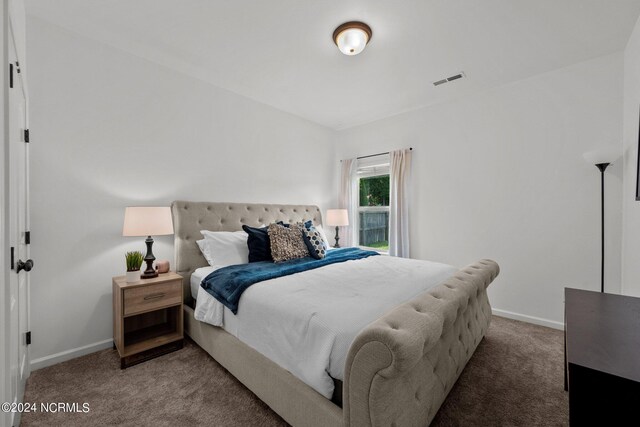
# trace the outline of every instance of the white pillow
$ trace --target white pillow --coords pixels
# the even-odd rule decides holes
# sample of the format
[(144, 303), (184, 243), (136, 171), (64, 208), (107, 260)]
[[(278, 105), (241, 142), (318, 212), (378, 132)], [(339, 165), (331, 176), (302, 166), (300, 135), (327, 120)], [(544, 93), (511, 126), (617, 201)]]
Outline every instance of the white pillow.
[(326, 235), (324, 230), (323, 229), (322, 225), (315, 225), (313, 226), (317, 229), (321, 236), (324, 241), (326, 248), (331, 248), (332, 246), (329, 242)]
[(206, 230), (201, 230), (202, 234), (205, 238), (196, 242), (209, 265), (213, 266), (222, 267), (231, 265), (244, 264), (248, 263), (248, 258), (249, 252), (247, 244), (248, 235), (245, 231), (227, 232), (214, 232)]

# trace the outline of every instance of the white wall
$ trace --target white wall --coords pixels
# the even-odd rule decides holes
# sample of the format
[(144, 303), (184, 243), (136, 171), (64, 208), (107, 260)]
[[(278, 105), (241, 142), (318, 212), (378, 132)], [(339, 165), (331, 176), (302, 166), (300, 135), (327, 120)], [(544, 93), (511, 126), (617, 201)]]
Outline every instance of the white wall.
[[(31, 310), (33, 337), (32, 359), (38, 367), (110, 344), (112, 333), (111, 276), (124, 274), (124, 251), (144, 248), (143, 238), (125, 238), (121, 236), (124, 207), (130, 205), (167, 205), (176, 198), (189, 200), (319, 204), (324, 210), (334, 196), (332, 131), (96, 42), (79, 36), (35, 18), (29, 18), (27, 48), (30, 62), (32, 159), (32, 255), (36, 266), (32, 273), (32, 299)], [(172, 236), (155, 238), (154, 252), (159, 259), (173, 259)], [(63, 353), (84, 347), (71, 355)]]
[(640, 92), (640, 19), (635, 27), (624, 53), (624, 128), (623, 132), (624, 148), (623, 215), (623, 232), (622, 267), (623, 293), (632, 295), (640, 296), (640, 202), (635, 201), (637, 175)]
[[(599, 289), (599, 176), (596, 168), (583, 162), (582, 152), (608, 144), (619, 145), (622, 138), (623, 54), (606, 56), (448, 103), (407, 113), (337, 133), (33, 18), (29, 18), (27, 45), (30, 69), (32, 157), (32, 254), (37, 266), (32, 273), (32, 355), (36, 368), (111, 344), (111, 277), (123, 272), (123, 255), (126, 250), (144, 249), (143, 240), (120, 236), (125, 205), (167, 205), (174, 199), (320, 204), (321, 208), (333, 207), (339, 159), (414, 146), (414, 188), (412, 211), (413, 258), (436, 260), (462, 266), (482, 257), (496, 258), (503, 270), (490, 290), (493, 307), (526, 319), (557, 326), (562, 320), (564, 286)], [(620, 291), (621, 179), (622, 165), (620, 161), (607, 171), (607, 290)], [(173, 259), (172, 237), (158, 237), (154, 251), (158, 258)]]
[[(493, 258), (501, 265), (501, 275), (489, 288), (493, 308), (522, 315), (518, 317), (558, 327), (563, 318), (563, 287), (571, 287), (598, 290), (600, 278), (600, 179), (598, 169), (583, 160), (583, 152), (609, 144), (621, 146), (622, 88), (623, 57), (621, 53), (588, 61), (446, 104), (418, 110), (340, 132), (337, 147), (337, 158), (347, 158), (411, 146), (414, 150), (414, 191), (411, 210), (412, 257), (439, 261), (462, 266), (481, 258)], [(619, 161), (607, 170), (607, 249), (606, 286), (608, 291), (620, 292), (621, 166)]]

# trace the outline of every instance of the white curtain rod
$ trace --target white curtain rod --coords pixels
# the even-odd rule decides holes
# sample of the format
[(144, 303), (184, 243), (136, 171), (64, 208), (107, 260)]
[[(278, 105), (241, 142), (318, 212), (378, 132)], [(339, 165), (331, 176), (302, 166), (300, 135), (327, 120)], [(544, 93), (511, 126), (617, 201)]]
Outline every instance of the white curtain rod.
[[(391, 152), (384, 152), (380, 153), (369, 155), (357, 157), (358, 160), (372, 157), (389, 154)], [(413, 148), (411, 147), (409, 147), (409, 150), (413, 150)], [(339, 161), (342, 162), (342, 160)]]

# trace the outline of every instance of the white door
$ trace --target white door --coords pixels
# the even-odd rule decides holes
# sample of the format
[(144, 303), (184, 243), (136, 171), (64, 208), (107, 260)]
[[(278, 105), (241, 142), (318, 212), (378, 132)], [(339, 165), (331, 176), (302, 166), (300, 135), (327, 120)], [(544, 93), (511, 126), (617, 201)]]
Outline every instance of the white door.
[[(8, 105), (9, 155), (9, 204), (8, 208), (9, 224), (8, 235), (12, 261), (9, 284), (9, 323), (7, 357), (9, 367), (10, 387), (10, 397), (13, 402), (21, 402), (24, 394), (25, 383), (30, 371), (30, 364), (28, 348), (29, 314), (29, 272), (34, 265), (29, 257), (30, 232), (29, 234), (28, 164), (27, 99), (26, 86), (17, 57), (15, 43), (11, 31), (9, 31), (8, 45), (9, 73), (9, 101)], [(17, 426), (20, 420), (19, 412), (14, 412), (12, 416), (11, 425)]]

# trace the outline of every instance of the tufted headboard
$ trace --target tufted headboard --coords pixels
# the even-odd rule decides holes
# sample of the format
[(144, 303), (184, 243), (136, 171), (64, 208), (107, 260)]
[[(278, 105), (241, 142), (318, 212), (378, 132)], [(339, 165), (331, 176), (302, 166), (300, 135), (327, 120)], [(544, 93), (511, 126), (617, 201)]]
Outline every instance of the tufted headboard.
[(174, 232), (175, 269), (183, 278), (184, 304), (191, 304), (190, 278), (195, 269), (209, 265), (197, 246), (196, 241), (203, 238), (199, 230), (222, 231), (237, 231), (242, 229), (242, 225), (257, 227), (279, 221), (288, 223), (311, 219), (317, 225), (322, 224), (321, 210), (317, 206), (309, 205), (288, 205), (266, 204), (232, 203), (175, 201), (172, 204)]

